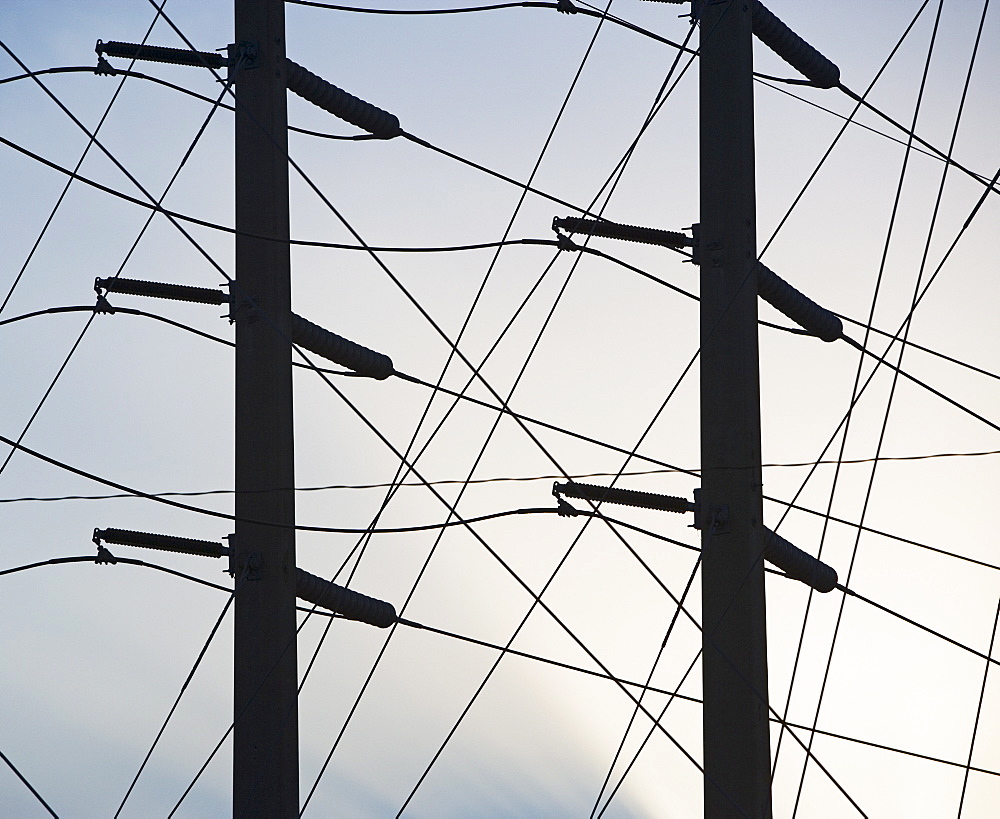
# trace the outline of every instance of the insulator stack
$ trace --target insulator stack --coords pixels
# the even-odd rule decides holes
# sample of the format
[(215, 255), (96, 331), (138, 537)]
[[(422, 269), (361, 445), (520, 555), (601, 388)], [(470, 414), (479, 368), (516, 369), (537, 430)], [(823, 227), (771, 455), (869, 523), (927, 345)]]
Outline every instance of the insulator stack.
[(104, 530), (94, 529), (93, 542), (99, 546), (102, 542), (106, 543), (183, 553), (206, 557), (219, 558), (228, 553), (227, 549), (219, 543), (150, 533), (109, 528)]
[(186, 49), (147, 45), (113, 41), (105, 42), (98, 40), (95, 49), (98, 55), (192, 66), (197, 67), (221, 68), (227, 66), (229, 59), (213, 52), (203, 52)]
[(838, 582), (838, 576), (835, 569), (797, 547), (773, 531), (765, 529), (765, 540), (764, 557), (769, 562), (782, 570), (790, 577), (800, 581), (824, 594), (834, 589)]
[(753, 5), (752, 18), (752, 26), (753, 34), (815, 85), (822, 88), (836, 87), (840, 80), (840, 72), (838, 66), (824, 56), (795, 33), (760, 2), (756, 0)]
[(332, 114), (382, 139), (390, 139), (402, 133), (398, 118), (394, 115), (385, 111), (350, 94), (307, 70), (287, 57), (285, 61), (286, 75), (286, 87), (291, 91)]
[(599, 502), (616, 504), (679, 513), (694, 511), (694, 504), (684, 498), (639, 491), (572, 482), (556, 483), (553, 488), (553, 494)]
[(584, 234), (647, 244), (670, 247), (693, 246), (693, 239), (682, 233), (646, 227), (621, 224), (601, 219), (589, 219), (577, 217), (556, 218), (552, 222), (553, 230), (562, 230), (572, 234)]
[(117, 277), (113, 278), (96, 278), (95, 283), (95, 290), (115, 293), (219, 305), (229, 302), (229, 294), (216, 289), (130, 279)]
[(293, 343), (362, 375), (381, 380), (385, 379), (394, 373), (393, 361), (388, 356), (374, 351), (325, 329), (298, 315), (293, 313), (291, 326)]
[(810, 299), (761, 263), (757, 264), (758, 295), (793, 321), (827, 343), (841, 339), (843, 332), (843, 324), (837, 316)]
[(301, 569), (296, 569), (296, 594), (301, 599), (340, 614), (347, 619), (359, 621), (381, 628), (387, 628), (397, 621), (397, 613), (390, 603), (375, 599), (335, 584)]

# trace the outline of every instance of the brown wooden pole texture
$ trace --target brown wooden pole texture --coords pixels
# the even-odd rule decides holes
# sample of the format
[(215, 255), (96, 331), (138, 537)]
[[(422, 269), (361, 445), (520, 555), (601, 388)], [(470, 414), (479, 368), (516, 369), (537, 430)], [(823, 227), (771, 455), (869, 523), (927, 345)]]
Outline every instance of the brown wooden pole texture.
[[(298, 750), (295, 595), (296, 568), (294, 530), (236, 522), (234, 538), (238, 591), (235, 603), (233, 814), (242, 817), (293, 817), (298, 815)], [(237, 517), (294, 524), (294, 463), (290, 332), (290, 261), (288, 244), (236, 236), (236, 297), (250, 299), (256, 307), (243, 302), (236, 310), (236, 395), (235, 510)], [(235, 0), (235, 42), (256, 45), (259, 67), (239, 69), (236, 79), (236, 230), (281, 238), (289, 237), (286, 91), (282, 70), (285, 51), (283, 0)]]
[(759, 378), (757, 324), (756, 247), (751, 0), (706, 0), (701, 3), (700, 112), (700, 161), (702, 542), (705, 817), (771, 817), (770, 764), (762, 523)]

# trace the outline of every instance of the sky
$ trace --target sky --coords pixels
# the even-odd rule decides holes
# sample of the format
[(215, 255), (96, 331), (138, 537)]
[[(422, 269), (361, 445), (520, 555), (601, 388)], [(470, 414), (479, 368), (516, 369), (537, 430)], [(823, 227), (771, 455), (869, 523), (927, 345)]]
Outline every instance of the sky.
[[(881, 357), (889, 342), (863, 325), (896, 334), (910, 312), (915, 290), (934, 278), (912, 315), (902, 369), (949, 399), (879, 367), (853, 410), (845, 442), (839, 432), (860, 367), (857, 349), (760, 327), (764, 523), (837, 569), (842, 584), (876, 604), (767, 577), (769, 702), (811, 744), (827, 776), (774, 724), (774, 816), (992, 816), (1000, 796), (1000, 683), (987, 665), (1000, 599), (1000, 555), (994, 522), (998, 436), (997, 196), (952, 166), (906, 146), (906, 134), (867, 110), (839, 134), (855, 103), (839, 90), (755, 83), (758, 248), (768, 266), (822, 305), (850, 318), (845, 333)], [(308, 816), (551, 816), (688, 817), (701, 813), (701, 758), (701, 706), (675, 697), (655, 732), (633, 703), (613, 681), (539, 660), (598, 670), (697, 699), (701, 689), (698, 628), (682, 614), (657, 659), (697, 554), (644, 533), (550, 514), (522, 514), (459, 528), (373, 535), (358, 559), (359, 534), (298, 533), (298, 565), (392, 604), (415, 624), (391, 631), (304, 614), (298, 643), (301, 798)], [(424, 254), (292, 247), (293, 308), (310, 320), (391, 357), (397, 371), (496, 404), (450, 351), (452, 341), (514, 411), (591, 440), (532, 425), (533, 441), (513, 419), (407, 381), (334, 377), (339, 394), (309, 370), (295, 372), (297, 522), (363, 530), (376, 519), (401, 460), (412, 439), (416, 467), (377, 519), (381, 529), (443, 523), (449, 512), (424, 479), (465, 517), (554, 505), (551, 482), (569, 476), (691, 498), (698, 468), (698, 305), (666, 285), (697, 293), (697, 269), (667, 249), (593, 238), (591, 246), (661, 280), (648, 279), (613, 261), (538, 245)], [(698, 220), (697, 68), (667, 44), (592, 17), (521, 8), (455, 15), (385, 16), (286, 4), (288, 56), (341, 88), (396, 115), (407, 133), (510, 178), (619, 222), (681, 231)], [(232, 614), (227, 593), (148, 568), (80, 562), (0, 575), (2, 752), (60, 817), (114, 815), (190, 674), (191, 678), (120, 815), (210, 816), (231, 813), (229, 740), (188, 788), (231, 724)], [(72, 467), (147, 493), (223, 492), (176, 499), (215, 513), (232, 514), (233, 350), (156, 319), (78, 311), (0, 323), (0, 434)], [(386, 247), (440, 247), (552, 236), (551, 219), (573, 211), (410, 140), (333, 140), (291, 132), (288, 152), (336, 213), (292, 170), (291, 229), (295, 239)], [(2, 144), (0, 322), (58, 306), (94, 306), (93, 279), (115, 275), (216, 288), (220, 272), (165, 219), (87, 185), (66, 176)], [(770, 0), (767, 7), (840, 67), (843, 84), (872, 105), (944, 152), (952, 141), (983, 6), (978, 0), (810, 3)], [(150, 80), (70, 72), (37, 78), (90, 131), (111, 155), (157, 198), (182, 166), (163, 203), (171, 210), (219, 225), (233, 225), (233, 113)], [(116, 490), (4, 446), (0, 470), (1, 570), (93, 552), (92, 529), (113, 527), (221, 541), (232, 522), (136, 497), (94, 499)], [(180, 47), (183, 40), (148, 0), (6, 0), (0, 5), (1, 79), (59, 66), (94, 66), (96, 40), (142, 41)], [(65, 169), (79, 163), (90, 138), (32, 78), (0, 83), (0, 137)], [(989, 9), (960, 117), (953, 157), (987, 179), (998, 171), (998, 13)], [(231, 4), (167, 0), (163, 13), (199, 50), (221, 49), (233, 40)], [(112, 295), (109, 300), (230, 341), (234, 330), (216, 307)], [(690, 33), (684, 5), (613, 0), (611, 13), (678, 43)], [(112, 546), (112, 552), (231, 587), (222, 561)], [(637, 528), (695, 547), (689, 516), (609, 506), (606, 513)], [(224, 89), (203, 69), (144, 63), (137, 70), (214, 99)], [(9, 767), (0, 765), (0, 814), (49, 815)], [(137, 187), (94, 145), (81, 161), (80, 175), (139, 199)], [(289, 94), (290, 124), (345, 137), (358, 130)], [(229, 276), (234, 274), (232, 237), (195, 225), (189, 235)], [(665, 86), (670, 92), (608, 196), (605, 186)], [(782, 79), (797, 74), (757, 41), (755, 70)], [(358, 3), (368, 8), (459, 8), (453, 2)], [(650, 691), (641, 702), (658, 715), (669, 697)], [(684, 606), (699, 621), (699, 576)], [(789, 321), (761, 302), (760, 318), (786, 326)], [(535, 606), (526, 583), (567, 628)], [(532, 656), (505, 655), (462, 636)]]

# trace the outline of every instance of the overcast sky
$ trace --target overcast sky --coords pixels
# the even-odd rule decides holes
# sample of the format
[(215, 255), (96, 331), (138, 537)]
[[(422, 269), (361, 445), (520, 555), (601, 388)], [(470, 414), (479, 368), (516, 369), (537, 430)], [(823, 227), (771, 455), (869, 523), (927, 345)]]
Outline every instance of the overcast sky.
[[(832, 311), (891, 333), (902, 327), (917, 288), (936, 276), (914, 313), (908, 340), (951, 359), (907, 347), (901, 367), (961, 406), (880, 368), (854, 409), (839, 471), (835, 462), (860, 360), (855, 348), (760, 328), (765, 523), (835, 567), (849, 588), (962, 644), (958, 647), (838, 590), (822, 596), (779, 576), (767, 578), (771, 707), (794, 724), (821, 728), (811, 747), (829, 777), (774, 727), (774, 816), (831, 817), (870, 816), (994, 816), (1000, 795), (1000, 686), (991, 670), (973, 738), (992, 638), (1000, 591), (996, 522), (998, 389), (998, 197), (961, 172), (940, 159), (906, 147), (906, 134), (867, 111), (837, 139), (855, 103), (841, 91), (756, 83), (758, 244), (766, 264)], [(460, 350), (515, 411), (593, 440), (515, 422), (479, 405), (431, 396), (431, 389), (401, 380), (333, 379), (342, 396), (305, 369), (295, 374), (297, 516), (300, 524), (364, 530), (375, 518), (399, 467), (398, 452), (415, 442), (417, 472), (465, 517), (553, 505), (552, 479), (609, 472), (593, 481), (691, 497), (698, 484), (698, 419), (697, 304), (662, 283), (697, 293), (698, 270), (672, 251), (594, 238), (592, 246), (660, 279), (658, 283), (609, 260), (537, 246), (416, 254), (293, 247), (293, 309), (323, 326), (392, 357), (397, 371), (462, 392), (471, 370), (448, 353), (461, 332)], [(305, 813), (318, 816), (516, 816), (586, 816), (614, 792), (605, 816), (700, 816), (701, 804), (701, 760), (701, 706), (674, 698), (647, 745), (650, 719), (637, 717), (606, 789), (602, 788), (635, 706), (613, 681), (521, 656), (504, 656), (449, 741), (445, 740), (497, 660), (498, 650), (408, 626), (389, 631), (312, 616), (297, 645), (300, 676), (321, 644), (300, 696), (301, 798), (304, 802), (344, 728)], [(286, 5), (288, 56), (336, 85), (398, 116), (407, 133), (514, 179), (543, 191), (619, 222), (680, 230), (698, 221), (697, 69), (668, 45), (594, 17), (523, 8), (441, 16), (382, 16)], [(117, 810), (226, 603), (227, 593), (146, 568), (81, 563), (38, 568), (0, 577), (2, 751), (60, 816), (111, 816)], [(652, 671), (680, 597), (695, 567), (696, 553), (634, 531), (535, 513), (439, 531), (372, 536), (300, 532), (298, 565), (394, 604), (410, 621), (502, 646), (585, 669), (598, 669), (567, 629), (617, 677), (642, 684)], [(35, 317), (0, 326), (0, 433), (61, 462), (149, 494), (233, 489), (233, 353), (229, 347), (151, 318), (78, 312)], [(522, 237), (552, 239), (551, 218), (573, 212), (449, 157), (406, 140), (341, 141), (292, 132), (289, 153), (338, 214), (292, 171), (291, 232), (298, 239), (354, 245), (443, 248)], [(53, 307), (94, 304), (94, 277), (121, 276), (215, 287), (224, 277), (164, 218), (91, 187), (68, 177), (3, 144), (0, 183), (2, 321)], [(840, 67), (844, 85), (863, 94), (916, 16), (916, 22), (868, 96), (873, 105), (945, 152), (951, 140), (984, 4), (970, 1), (919, 2), (768, 3), (770, 9)], [(37, 78), (90, 131), (103, 119), (98, 140), (153, 196), (160, 197), (207, 119), (208, 123), (164, 200), (167, 208), (218, 225), (233, 225), (233, 113), (159, 83), (75, 72)], [(1, 569), (92, 552), (91, 530), (110, 526), (217, 541), (233, 530), (230, 521), (135, 498), (53, 500), (115, 491), (18, 451), (0, 470)], [(0, 4), (0, 40), (29, 70), (94, 65), (96, 39), (184, 43), (148, 0), (6, 0)], [(231, 725), (232, 611), (218, 630), (121, 814), (167, 816)], [(0, 84), (0, 137), (66, 169), (80, 162), (89, 138), (33, 79)], [(986, 179), (998, 172), (1000, 18), (989, 10), (955, 141), (954, 158)], [(700, 696), (699, 633), (682, 614), (651, 676), (654, 688)], [(167, 0), (165, 15), (199, 50), (221, 49), (233, 40), (231, 3)], [(178, 817), (229, 814), (231, 745), (225, 742), (180, 805)], [(381, 528), (443, 523), (447, 507), (411, 474), (377, 520)], [(231, 341), (222, 307), (114, 296), (110, 300)], [(690, 34), (684, 6), (615, 0), (611, 12), (678, 43)], [(112, 546), (112, 551), (231, 587), (222, 561)], [(608, 506), (612, 517), (694, 547), (690, 517)], [(223, 89), (205, 70), (143, 62), (137, 70), (214, 99)], [(44, 808), (7, 767), (0, 765), (0, 815), (46, 816)], [(94, 145), (80, 165), (80, 175), (141, 200), (145, 195)], [(358, 131), (290, 94), (289, 123), (335, 136)], [(196, 225), (188, 233), (228, 275), (234, 275), (231, 235)], [(670, 92), (609, 196), (604, 185), (641, 128), (667, 77)], [(756, 70), (775, 77), (798, 76), (758, 41)], [(233, 496), (223, 493), (177, 499), (230, 515)], [(648, 692), (642, 705), (659, 715), (668, 696)], [(698, 576), (684, 607), (700, 619)], [(0, 77), (24, 73), (5, 50)], [(536, 607), (521, 580), (566, 624)], [(881, 356), (888, 340), (872, 334), (866, 345)], [(845, 324), (852, 339), (866, 341), (864, 326)], [(762, 319), (789, 322), (762, 302)], [(459, 7), (422, 0), (399, 8)], [(478, 382), (467, 394), (496, 403)]]

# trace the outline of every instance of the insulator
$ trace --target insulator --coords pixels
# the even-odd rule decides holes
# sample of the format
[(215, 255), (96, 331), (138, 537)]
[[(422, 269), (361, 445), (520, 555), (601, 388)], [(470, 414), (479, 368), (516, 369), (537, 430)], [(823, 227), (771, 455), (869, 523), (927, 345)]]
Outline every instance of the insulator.
[(374, 351), (329, 331), (293, 313), (291, 326), (293, 343), (362, 375), (381, 380), (385, 379), (394, 373), (393, 361), (388, 356)]
[(824, 341), (829, 342), (835, 341), (842, 337), (843, 325), (840, 319), (833, 313), (810, 299), (761, 263), (757, 264), (758, 295), (793, 321)]
[(346, 618), (370, 624), (380, 628), (387, 628), (397, 621), (397, 613), (391, 604), (332, 583), (320, 577), (298, 568), (296, 572), (296, 594), (301, 599), (340, 614)]
[(95, 49), (98, 55), (105, 54), (109, 56), (200, 67), (221, 68), (228, 64), (228, 59), (217, 53), (194, 51), (187, 49), (147, 45), (113, 41), (105, 42), (98, 40)]
[(95, 278), (95, 290), (141, 296), (219, 305), (229, 302), (229, 294), (219, 290), (168, 283), (153, 282), (117, 277), (113, 278)]
[(107, 543), (184, 553), (206, 557), (221, 558), (228, 550), (219, 543), (150, 533), (113, 529), (95, 530), (93, 536), (94, 541), (99, 547), (102, 541)]
[(332, 114), (383, 139), (389, 139), (399, 135), (402, 131), (397, 117), (344, 91), (307, 70), (286, 57), (286, 87), (291, 91)]
[(576, 217), (556, 218), (552, 222), (553, 231), (560, 229), (572, 234), (584, 234), (654, 245), (672, 247), (692, 246), (693, 242), (691, 238), (682, 233), (652, 228), (621, 224), (601, 219), (596, 220)]
[(838, 67), (795, 33), (760, 2), (756, 0), (753, 5), (752, 20), (752, 32), (756, 36), (784, 60), (819, 87), (828, 88), (838, 86), (840, 79), (840, 72)]
[(765, 528), (764, 534), (765, 542), (764, 556), (766, 560), (782, 570), (790, 577), (798, 580), (823, 593), (833, 590), (838, 582), (838, 576), (835, 569), (797, 547), (776, 533)]
[(695, 505), (684, 498), (626, 489), (598, 486), (570, 481), (566, 483), (556, 483), (553, 488), (553, 494), (557, 496), (563, 495), (598, 502), (617, 504), (680, 513), (694, 511)]

